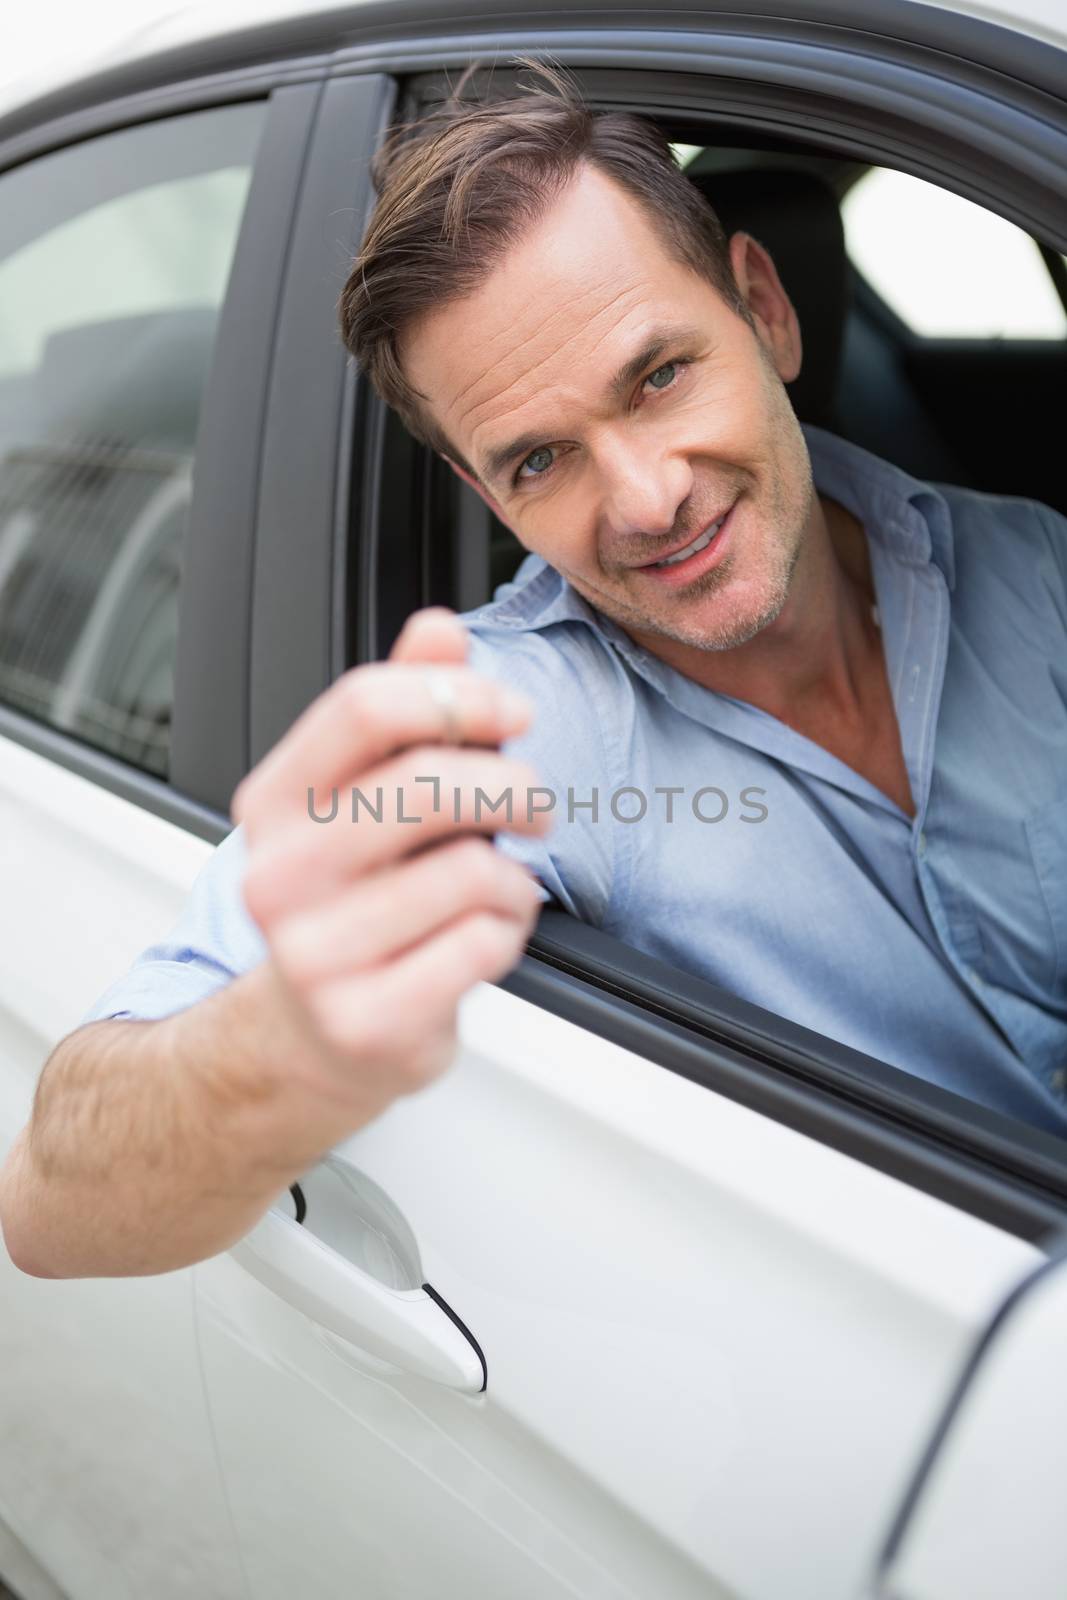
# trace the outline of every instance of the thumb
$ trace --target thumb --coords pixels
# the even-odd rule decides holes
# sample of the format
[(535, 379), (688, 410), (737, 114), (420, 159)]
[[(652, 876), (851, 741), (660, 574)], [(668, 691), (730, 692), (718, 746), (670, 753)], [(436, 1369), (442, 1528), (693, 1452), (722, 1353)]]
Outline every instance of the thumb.
[(466, 660), (468, 645), (467, 633), (463, 625), (449, 608), (438, 606), (416, 611), (406, 621), (389, 654), (389, 661), (408, 663), (444, 663), (461, 664)]

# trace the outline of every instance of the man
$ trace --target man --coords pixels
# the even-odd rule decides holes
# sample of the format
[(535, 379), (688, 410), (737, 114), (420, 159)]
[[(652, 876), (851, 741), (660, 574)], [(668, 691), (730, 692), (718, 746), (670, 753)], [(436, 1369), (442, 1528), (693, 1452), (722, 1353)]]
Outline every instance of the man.
[[(380, 162), (381, 199), (340, 307), (346, 342), (380, 391), (489, 503), (530, 553), (514, 582), (470, 619), (472, 658), (456, 621), (432, 612), (410, 622), (388, 665), (351, 672), (315, 704), (234, 796), (235, 831), (214, 856), (176, 930), (112, 989), (45, 1067), (32, 1121), (4, 1175), (3, 1222), (14, 1259), (41, 1273), (158, 1271), (225, 1247), (323, 1150), (447, 1064), (459, 994), (515, 962), (534, 915), (536, 891), (506, 854), (517, 855), (567, 907), (625, 938), (782, 1013), (1009, 1113), (1064, 1132), (1067, 1047), (1067, 722), (1061, 673), (1067, 540), (1063, 520), (1039, 505), (926, 486), (818, 429), (800, 430), (783, 386), (800, 371), (800, 329), (767, 251), (745, 233), (727, 240), (653, 127), (637, 118), (589, 113), (558, 75), (541, 68), (531, 89), (505, 104), (451, 105), (391, 141)], [(402, 789), (424, 827), (316, 825), (306, 814), (329, 815), (332, 788)], [(503, 822), (470, 802), (475, 787), (514, 795), (506, 850), (448, 835)], [(432, 804), (426, 774), (464, 795), (460, 814)], [(562, 810), (552, 833), (528, 790), (540, 780)], [(531, 767), (483, 747), (512, 739)], [(657, 821), (636, 813), (656, 795)]]
[[(557, 796), (600, 788), (600, 815), (567, 806), (548, 843), (506, 842), (570, 910), (650, 952), (799, 1022), (1006, 1113), (1067, 1132), (1067, 523), (1035, 504), (925, 485), (817, 428), (800, 429), (783, 387), (800, 372), (801, 330), (767, 251), (743, 232), (727, 242), (655, 129), (628, 117), (593, 117), (556, 82), (514, 106), (457, 118), (451, 108), (383, 153), (384, 192), (341, 306), (346, 343), (410, 428), (440, 451), (532, 552), (513, 585), (471, 618), (473, 664), (525, 690), (544, 710), (520, 749)], [(625, 816), (604, 799), (629, 787)]]

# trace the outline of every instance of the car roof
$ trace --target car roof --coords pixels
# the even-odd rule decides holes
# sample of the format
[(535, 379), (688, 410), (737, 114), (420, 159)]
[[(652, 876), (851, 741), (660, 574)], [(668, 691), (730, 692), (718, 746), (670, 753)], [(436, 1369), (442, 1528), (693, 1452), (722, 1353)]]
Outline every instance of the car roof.
[[(118, 68), (188, 46), (233, 39), (246, 32), (262, 36), (275, 24), (306, 22), (308, 46), (329, 46), (331, 31), (339, 35), (358, 18), (358, 12), (372, 5), (380, 18), (383, 8), (378, 0), (350, 0), (343, 6), (331, 6), (320, 0), (199, 0), (196, 4), (181, 5), (109, 42), (98, 53), (82, 55), (75, 64), (68, 59), (0, 84), (0, 118), (46, 98), (53, 92)], [(1062, 0), (915, 0), (926, 9), (946, 11), (999, 25), (1067, 50), (1067, 7)], [(816, 0), (786, 0), (799, 19), (821, 10)], [(399, 0), (396, 12), (403, 13), (406, 30), (418, 18)], [(435, 27), (440, 20), (435, 7), (433, 17), (427, 17), (427, 29)], [(505, 18), (499, 13), (492, 19), (497, 26), (504, 26)], [(607, 24), (613, 15), (608, 10), (603, 16)]]
[[(116, 33), (98, 49), (81, 51), (76, 59), (64, 55), (50, 56), (48, 65), (35, 65), (23, 74), (0, 83), (0, 117), (64, 87), (105, 72), (186, 45), (219, 39), (276, 21), (293, 20), (318, 14), (337, 15), (340, 9), (324, 4), (322, 0), (222, 0), (221, 4), (200, 0), (196, 3), (180, 5), (127, 30)], [(350, 0), (343, 12), (350, 13), (367, 0)]]

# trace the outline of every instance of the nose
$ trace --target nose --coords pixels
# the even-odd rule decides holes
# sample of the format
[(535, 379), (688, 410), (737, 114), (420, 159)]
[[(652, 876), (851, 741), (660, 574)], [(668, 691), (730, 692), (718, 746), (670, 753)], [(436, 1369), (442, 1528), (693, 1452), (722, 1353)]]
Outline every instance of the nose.
[(602, 512), (605, 523), (616, 538), (632, 535), (668, 535), (675, 526), (681, 508), (693, 490), (693, 472), (684, 457), (656, 447), (651, 440), (637, 442), (632, 433), (608, 444), (601, 450), (600, 470), (603, 487)]

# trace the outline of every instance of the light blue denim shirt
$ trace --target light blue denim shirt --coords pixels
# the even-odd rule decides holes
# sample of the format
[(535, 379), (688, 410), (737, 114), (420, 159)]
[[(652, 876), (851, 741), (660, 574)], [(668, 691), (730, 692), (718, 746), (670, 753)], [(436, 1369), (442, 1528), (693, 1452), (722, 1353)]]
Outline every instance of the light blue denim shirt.
[[(526, 862), (566, 909), (639, 948), (794, 1021), (984, 1104), (1067, 1136), (1067, 520), (1035, 502), (926, 484), (833, 435), (805, 426), (817, 488), (852, 511), (866, 528), (889, 677), (916, 814), (912, 820), (891, 799), (822, 747), (746, 702), (704, 688), (661, 662), (586, 603), (554, 570), (532, 555), (490, 603), (467, 615), (473, 665), (528, 692), (540, 709), (532, 729), (509, 748), (532, 761), (555, 800), (553, 832), (542, 841), (506, 837), (502, 847)], [(238, 829), (219, 849), (199, 879), (178, 926), (100, 1000), (90, 1015), (158, 1016), (177, 1009), (259, 960), (265, 948), (239, 897), (242, 840)]]

